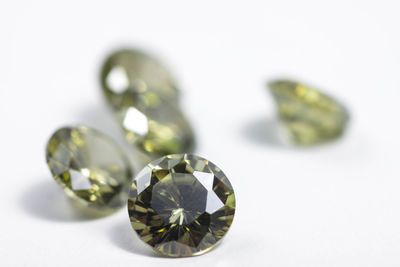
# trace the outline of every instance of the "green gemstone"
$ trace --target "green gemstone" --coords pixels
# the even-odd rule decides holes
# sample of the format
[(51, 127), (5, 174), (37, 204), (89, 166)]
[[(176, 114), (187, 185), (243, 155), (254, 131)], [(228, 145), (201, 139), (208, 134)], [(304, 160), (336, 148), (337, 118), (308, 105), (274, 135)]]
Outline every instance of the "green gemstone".
[(149, 153), (154, 159), (166, 154), (188, 152), (193, 151), (194, 147), (194, 135), (190, 125), (185, 117), (179, 109), (167, 101), (164, 101), (156, 95), (148, 93), (143, 93), (134, 98), (139, 99), (134, 105), (122, 107), (119, 111), (115, 112), (126, 135), (128, 141), (136, 145), (144, 151)]
[(107, 58), (103, 65), (101, 73), (101, 81), (104, 92), (111, 106), (117, 109), (122, 106), (132, 105), (137, 93), (151, 92), (161, 96), (165, 99), (173, 103), (178, 103), (178, 91), (175, 82), (166, 67), (154, 58), (146, 54), (136, 50), (131, 49), (117, 50)]
[(46, 159), (51, 172), (57, 183), (63, 187), (67, 195), (85, 206), (101, 211), (109, 212), (121, 207), (126, 203), (127, 196), (132, 176), (132, 171), (127, 159), (115, 142), (103, 134), (93, 129), (83, 126), (61, 128), (54, 133), (48, 142), (46, 152)]
[(235, 211), (235, 197), (233, 189), (229, 181), (225, 175), (217, 166), (205, 159), (194, 155), (186, 154), (176, 154), (163, 157), (149, 164), (137, 175), (132, 184), (128, 200), (128, 212), (132, 226), (142, 240), (158, 252), (166, 256), (177, 257), (200, 255), (214, 248), (226, 234), (232, 223)]
[[(103, 67), (102, 76), (103, 91), (108, 102), (112, 108), (126, 135), (127, 140), (143, 151), (151, 158), (157, 158), (164, 155), (169, 154), (188, 152), (192, 152), (194, 148), (195, 138), (191, 127), (188, 121), (184, 115), (179, 109), (177, 91), (175, 85), (166, 69), (160, 64), (149, 56), (133, 50), (124, 50), (115, 53), (109, 57)], [(115, 69), (126, 74), (126, 82), (124, 86), (115, 86), (115, 81), (112, 87), (109, 82), (110, 78), (113, 74)], [(117, 87), (122, 89), (115, 90)]]
[(269, 87), (272, 94), (277, 103), (279, 115), (284, 124), (289, 130), (291, 136), (294, 142), (300, 145), (311, 145), (328, 141), (337, 138), (343, 133), (349, 118), (347, 110), (337, 101), (331, 97), (311, 87), (294, 81), (286, 80), (280, 80), (269, 83)]

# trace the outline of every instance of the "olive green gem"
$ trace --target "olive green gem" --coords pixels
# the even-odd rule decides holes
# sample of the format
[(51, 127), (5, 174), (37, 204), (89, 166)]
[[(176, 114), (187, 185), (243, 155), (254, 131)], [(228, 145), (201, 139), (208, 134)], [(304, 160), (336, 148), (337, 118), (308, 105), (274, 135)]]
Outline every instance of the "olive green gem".
[(126, 202), (132, 175), (132, 170), (124, 154), (113, 140), (101, 133), (93, 129), (83, 126), (76, 127), (67, 127), (59, 129), (53, 134), (48, 142), (46, 152), (46, 159), (52, 175), (59, 185), (63, 187), (67, 195), (85, 206), (96, 210), (109, 212), (123, 206)]
[(165, 99), (174, 103), (178, 103), (178, 91), (171, 74), (163, 64), (151, 56), (137, 50), (131, 49), (123, 49), (114, 52), (107, 58), (103, 65), (101, 73), (101, 83), (105, 94), (112, 107), (117, 109), (123, 106), (132, 105), (137, 93), (151, 92), (161, 96)]
[(300, 145), (310, 145), (325, 142), (337, 138), (343, 133), (349, 118), (347, 110), (337, 101), (331, 97), (311, 87), (294, 81), (286, 80), (280, 80), (269, 83), (270, 90), (277, 104), (279, 115), (284, 124), (289, 130), (291, 136), (294, 142)]
[(115, 112), (126, 135), (128, 141), (136, 145), (153, 156), (152, 158), (157, 158), (160, 156), (173, 153), (180, 153), (186, 151), (193, 151), (194, 147), (194, 135), (190, 125), (181, 111), (174, 105), (161, 99), (156, 95), (148, 93), (142, 93), (135, 98), (139, 100), (132, 106), (123, 106), (119, 111)]
[[(191, 126), (185, 116), (179, 108), (177, 90), (169, 72), (159, 63), (154, 59), (140, 52), (132, 50), (124, 50), (113, 53), (106, 61), (102, 70), (102, 82), (104, 94), (125, 133), (127, 140), (146, 153), (153, 159), (168, 154), (188, 152), (193, 151), (195, 139)], [(115, 70), (123, 72), (123, 81), (121, 86), (117, 86)]]
[(177, 257), (200, 255), (214, 248), (226, 234), (232, 223), (235, 211), (235, 195), (231, 184), (223, 172), (211, 162), (198, 156), (187, 154), (176, 154), (163, 157), (149, 164), (137, 175), (132, 184), (128, 200), (128, 212), (132, 226), (142, 240), (158, 252), (166, 256)]

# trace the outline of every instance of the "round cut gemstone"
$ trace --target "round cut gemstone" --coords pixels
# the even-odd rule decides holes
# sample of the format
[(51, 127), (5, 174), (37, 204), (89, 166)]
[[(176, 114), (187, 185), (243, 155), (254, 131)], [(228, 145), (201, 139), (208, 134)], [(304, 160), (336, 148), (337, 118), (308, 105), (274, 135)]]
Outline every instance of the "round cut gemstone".
[(311, 145), (332, 140), (342, 135), (349, 119), (349, 115), (345, 107), (333, 98), (311, 87), (295, 81), (285, 80), (278, 80), (269, 83), (270, 90), (277, 104), (279, 115), (284, 124), (289, 131), (291, 138), (296, 144), (303, 145)]
[(194, 148), (195, 138), (191, 127), (184, 114), (179, 108), (178, 102), (178, 92), (169, 72), (163, 65), (153, 58), (143, 53), (133, 50), (121, 50), (112, 54), (104, 63), (101, 77), (103, 92), (106, 98), (124, 131), (128, 141), (145, 153), (152, 159), (169, 154), (191, 152)]
[(160, 62), (151, 56), (136, 50), (130, 49), (123, 49), (114, 52), (107, 58), (103, 65), (101, 73), (101, 81), (104, 92), (111, 105), (115, 108), (125, 105), (129, 105), (130, 100), (135, 97), (135, 93), (152, 92), (174, 103), (178, 103), (178, 92), (175, 82), (167, 68)]
[(102, 211), (112, 211), (123, 206), (126, 202), (132, 175), (132, 171), (129, 163), (124, 154), (113, 140), (101, 133), (93, 129), (83, 126), (61, 128), (54, 133), (48, 142), (46, 152), (46, 159), (49, 167), (57, 183), (63, 187), (67, 195), (82, 204), (91, 208)]
[(132, 226), (142, 240), (164, 256), (179, 257), (199, 255), (204, 253), (215, 247), (228, 231), (232, 223), (235, 211), (235, 196), (231, 184), (225, 175), (217, 166), (205, 159), (191, 154), (176, 154), (163, 157), (149, 164), (137, 175), (132, 184), (128, 200), (128, 212)]

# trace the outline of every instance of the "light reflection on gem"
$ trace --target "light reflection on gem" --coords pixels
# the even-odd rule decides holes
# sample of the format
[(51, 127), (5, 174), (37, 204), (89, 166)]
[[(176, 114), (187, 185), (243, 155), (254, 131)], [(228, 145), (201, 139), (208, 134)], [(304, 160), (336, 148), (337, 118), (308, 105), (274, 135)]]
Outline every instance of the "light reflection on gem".
[(116, 67), (112, 68), (109, 74), (106, 79), (107, 84), (110, 89), (114, 92), (118, 94), (123, 93), (128, 88), (129, 84), (129, 80), (126, 72), (124, 68), (120, 66), (114, 66)]
[(148, 132), (148, 121), (146, 116), (141, 112), (135, 108), (134, 107), (130, 107), (127, 111), (124, 118), (123, 125), (125, 129), (131, 131), (136, 134), (143, 136), (147, 134)]
[(87, 169), (81, 169), (80, 171), (72, 170), (70, 170), (71, 185), (73, 190), (87, 190), (92, 189), (92, 186), (89, 180), (89, 174), (87, 171)]

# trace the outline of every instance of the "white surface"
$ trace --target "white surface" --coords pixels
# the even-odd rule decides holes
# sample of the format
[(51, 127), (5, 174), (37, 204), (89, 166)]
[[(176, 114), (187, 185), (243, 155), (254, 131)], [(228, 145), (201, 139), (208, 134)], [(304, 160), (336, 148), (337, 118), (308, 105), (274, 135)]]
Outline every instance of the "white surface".
[[(1, 177), (0, 266), (297, 266), (400, 266), (400, 179), (399, 170), (400, 132), (399, 124), (400, 66), (399, 1), (240, 1), (147, 1), (132, 1), (93, 1), (1, 1), (0, 6), (0, 147)], [(156, 258), (139, 240), (131, 229), (125, 209), (112, 216), (95, 220), (82, 220), (74, 211), (50, 176), (43, 156), (46, 140), (57, 127), (68, 124), (86, 123), (116, 137), (117, 128), (106, 108), (98, 84), (98, 71), (105, 54), (122, 45), (138, 47), (160, 56), (172, 69), (182, 88), (185, 109), (194, 125), (199, 141), (197, 153), (213, 161), (225, 171), (233, 184), (237, 195), (237, 212), (231, 231), (217, 249), (203, 256), (183, 259)], [(325, 89), (345, 102), (351, 111), (352, 119), (347, 135), (338, 142), (313, 149), (297, 149), (283, 146), (276, 142), (272, 133), (274, 113), (273, 104), (264, 87), (265, 81), (281, 75), (298, 78)]]

